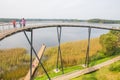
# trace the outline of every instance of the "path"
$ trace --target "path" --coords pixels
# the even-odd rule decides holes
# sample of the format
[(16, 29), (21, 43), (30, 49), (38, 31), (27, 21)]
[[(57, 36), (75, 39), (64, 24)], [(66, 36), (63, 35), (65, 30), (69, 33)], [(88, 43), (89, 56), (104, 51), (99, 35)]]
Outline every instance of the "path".
[(51, 80), (69, 80), (73, 78), (77, 77), (81, 75), (95, 71), (103, 67), (118, 61), (120, 60), (120, 56), (119, 56), (117, 57), (116, 57), (112, 59), (102, 63), (89, 68), (87, 68), (85, 69), (72, 72), (62, 75), (56, 77)]

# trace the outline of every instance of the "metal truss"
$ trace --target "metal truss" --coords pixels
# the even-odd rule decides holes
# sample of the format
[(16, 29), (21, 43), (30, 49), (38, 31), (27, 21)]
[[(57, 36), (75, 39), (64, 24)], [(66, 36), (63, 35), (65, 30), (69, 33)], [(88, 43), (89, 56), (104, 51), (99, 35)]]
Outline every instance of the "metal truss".
[(33, 55), (32, 51), (33, 51), (35, 55), (39, 62), (40, 65), (41, 63), (41, 66), (43, 69), (49, 80), (51, 80), (51, 79), (43, 65), (41, 61), (41, 59), (39, 59), (39, 58), (36, 51), (35, 50), (33, 46), (33, 30), (31, 29), (28, 31), (31, 32), (31, 42), (25, 31), (24, 32), (25, 36), (27, 39), (27, 40), (29, 43), (31, 47), (31, 51), (30, 60), (30, 80), (32, 80), (32, 53)]

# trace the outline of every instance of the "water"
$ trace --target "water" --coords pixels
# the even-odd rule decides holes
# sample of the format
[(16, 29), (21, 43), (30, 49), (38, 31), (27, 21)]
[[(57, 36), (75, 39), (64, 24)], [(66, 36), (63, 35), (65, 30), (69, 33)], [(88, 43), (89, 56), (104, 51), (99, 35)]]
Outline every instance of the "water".
[[(38, 51), (41, 45), (44, 43), (47, 47), (56, 46), (58, 45), (57, 32), (57, 28), (53, 27), (55, 28), (50, 28), (34, 29), (33, 32), (34, 32), (33, 37), (33, 44), (34, 48)], [(82, 28), (64, 27), (63, 29), (62, 27), (62, 32), (61, 43), (73, 41), (83, 40), (88, 38), (88, 29), (86, 28)], [(28, 43), (26, 38), (23, 32), (19, 32), (21, 33), (18, 33), (9, 37), (8, 37), (0, 42), (0, 49), (13, 48), (20, 47), (25, 48), (29, 51), (30, 48), (29, 43)], [(108, 30), (96, 29), (92, 29), (91, 36), (91, 38), (95, 38), (101, 36), (99, 35), (104, 34), (108, 32)], [(105, 25), (113, 27), (118, 26), (120, 26), (119, 24), (103, 24)], [(104, 25), (102, 24), (91, 24), (94, 25)], [(30, 34), (28, 31), (27, 33), (30, 38)]]

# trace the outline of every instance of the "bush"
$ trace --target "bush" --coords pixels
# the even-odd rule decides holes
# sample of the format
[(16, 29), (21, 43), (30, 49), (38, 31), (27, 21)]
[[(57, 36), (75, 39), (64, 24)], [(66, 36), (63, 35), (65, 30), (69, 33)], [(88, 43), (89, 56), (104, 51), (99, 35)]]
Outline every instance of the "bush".
[(106, 56), (110, 56), (113, 55), (118, 47), (117, 45), (118, 41), (118, 37), (115, 35), (111, 33), (106, 33), (108, 34), (104, 34), (100, 36), (100, 42), (102, 46), (102, 50), (103, 50)]
[(119, 63), (117, 62), (113, 64), (109, 67), (109, 70), (112, 71), (120, 72), (120, 60)]
[(104, 53), (102, 52), (97, 52), (96, 54), (91, 57), (91, 59), (92, 61), (101, 59), (105, 57)]

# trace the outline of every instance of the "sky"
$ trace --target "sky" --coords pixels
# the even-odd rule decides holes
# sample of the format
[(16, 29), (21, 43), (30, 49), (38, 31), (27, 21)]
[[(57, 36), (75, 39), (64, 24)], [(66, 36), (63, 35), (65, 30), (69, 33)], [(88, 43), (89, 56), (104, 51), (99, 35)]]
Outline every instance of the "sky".
[(120, 20), (120, 0), (0, 0), (0, 18), (32, 18), (52, 19), (91, 19), (96, 18), (107, 19)]

